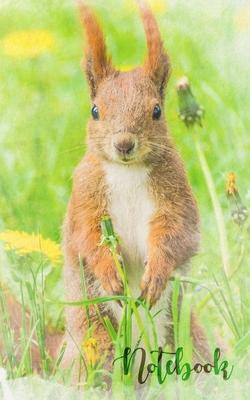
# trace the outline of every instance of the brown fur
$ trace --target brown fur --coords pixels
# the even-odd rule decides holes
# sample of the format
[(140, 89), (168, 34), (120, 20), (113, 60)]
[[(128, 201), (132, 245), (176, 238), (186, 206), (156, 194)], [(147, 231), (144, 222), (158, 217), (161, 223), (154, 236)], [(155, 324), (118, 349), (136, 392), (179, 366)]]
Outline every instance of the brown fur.
[(146, 35), (147, 42), (148, 54), (144, 67), (145, 71), (147, 75), (151, 76), (154, 82), (158, 88), (160, 95), (163, 96), (166, 83), (170, 74), (170, 64), (168, 56), (164, 48), (160, 33), (155, 19), (151, 12), (143, 0), (138, 0), (138, 4), (140, 5), (140, 9)]
[(80, 14), (82, 21), (85, 27), (86, 35), (88, 45), (86, 46), (85, 65), (86, 74), (90, 85), (91, 93), (93, 98), (96, 94), (99, 83), (108, 75), (113, 72), (113, 68), (110, 59), (107, 55), (105, 42), (104, 37), (97, 20), (86, 6), (81, 2), (79, 2), (79, 6)]

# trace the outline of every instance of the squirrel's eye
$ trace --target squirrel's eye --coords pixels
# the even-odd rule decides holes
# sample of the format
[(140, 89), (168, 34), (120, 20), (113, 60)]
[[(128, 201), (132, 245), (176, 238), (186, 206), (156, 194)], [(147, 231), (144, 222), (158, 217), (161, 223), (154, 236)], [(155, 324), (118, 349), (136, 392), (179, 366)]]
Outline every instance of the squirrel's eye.
[(156, 120), (160, 119), (161, 115), (161, 108), (159, 104), (158, 104), (154, 107), (153, 114), (153, 119)]
[(93, 119), (96, 120), (100, 119), (99, 118), (99, 114), (98, 107), (95, 105), (94, 105), (91, 111)]

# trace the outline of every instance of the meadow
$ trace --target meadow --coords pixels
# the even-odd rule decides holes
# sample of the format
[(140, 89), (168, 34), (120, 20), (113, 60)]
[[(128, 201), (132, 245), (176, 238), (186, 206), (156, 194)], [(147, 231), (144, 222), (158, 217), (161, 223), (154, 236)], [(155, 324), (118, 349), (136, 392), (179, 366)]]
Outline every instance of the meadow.
[[(85, 153), (85, 127), (90, 114), (91, 105), (87, 84), (80, 65), (84, 40), (77, 10), (73, 1), (24, 0), (20, 1), (0, 1), (0, 257), (0, 281), (32, 315), (32, 325), (28, 334), (22, 326), (20, 341), (16, 342), (8, 325), (3, 289), (0, 290), (0, 336), (4, 336), (6, 355), (0, 357), (0, 366), (7, 370), (14, 393), (36, 394), (37, 398), (48, 398), (53, 391), (55, 398), (82, 398), (80, 393), (56, 384), (60, 378), (67, 386), (69, 379), (60, 372), (60, 358), (51, 370), (44, 343), (44, 329), (47, 324), (51, 329), (64, 330), (62, 269), (63, 262), (60, 250), (61, 228), (71, 189), (73, 170)], [(202, 238), (200, 252), (192, 261), (192, 269), (188, 278), (179, 277), (175, 282), (176, 294), (186, 280), (184, 304), (179, 315), (175, 309), (174, 323), (177, 343), (192, 349), (187, 327), (192, 303), (206, 331), (211, 349), (225, 347), (227, 360), (234, 365), (233, 375), (227, 382), (218, 377), (209, 377), (200, 390), (193, 381), (182, 383), (172, 378), (159, 387), (153, 382), (145, 399), (169, 398), (178, 399), (236, 399), (247, 398), (250, 334), (249, 264), (250, 260), (250, 220), (248, 216), (250, 208), (250, 112), (249, 70), (250, 34), (250, 8), (247, 1), (219, 0), (193, 0), (188, 2), (181, 0), (156, 0), (151, 2), (171, 59), (172, 73), (168, 87), (165, 106), (169, 130), (183, 160), (200, 209)], [(106, 34), (108, 47), (116, 66), (125, 70), (139, 64), (144, 60), (146, 48), (143, 29), (133, 0), (97, 0), (92, 2)], [(197, 125), (187, 128), (179, 117), (176, 83), (183, 76), (187, 76), (196, 99), (205, 111), (202, 126)], [(124, 377), (118, 368), (112, 377), (114, 398), (126, 398), (128, 389), (132, 400), (136, 395), (132, 387), (132, 376)], [(88, 394), (83, 398), (104, 398), (99, 376), (98, 362), (89, 366)], [(42, 360), (42, 381), (31, 366), (29, 346), (35, 333)], [(119, 355), (127, 332), (124, 326), (116, 333), (107, 321), (107, 327)], [(153, 337), (153, 321), (148, 333), (141, 327), (149, 342)], [(18, 361), (15, 357), (17, 347), (22, 349), (22, 358)], [(90, 351), (91, 360), (99, 355)], [(133, 308), (133, 300), (128, 306)]]

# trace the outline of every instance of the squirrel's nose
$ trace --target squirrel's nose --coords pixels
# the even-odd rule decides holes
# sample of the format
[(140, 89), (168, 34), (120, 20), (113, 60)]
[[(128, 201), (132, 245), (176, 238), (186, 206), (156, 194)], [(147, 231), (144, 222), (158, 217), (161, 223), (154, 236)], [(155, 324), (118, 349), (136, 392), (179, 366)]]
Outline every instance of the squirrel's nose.
[(127, 154), (131, 153), (131, 152), (134, 148), (135, 147), (135, 143), (133, 141), (124, 139), (124, 140), (119, 141), (118, 143), (114, 143), (114, 146), (118, 152), (123, 154)]

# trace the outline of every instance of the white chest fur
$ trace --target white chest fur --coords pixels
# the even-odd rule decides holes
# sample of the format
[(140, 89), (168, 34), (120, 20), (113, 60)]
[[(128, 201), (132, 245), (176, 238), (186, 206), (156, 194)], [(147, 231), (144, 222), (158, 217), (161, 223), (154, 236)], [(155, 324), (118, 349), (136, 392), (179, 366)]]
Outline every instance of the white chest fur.
[[(154, 200), (150, 197), (147, 186), (148, 182), (148, 169), (134, 166), (129, 166), (109, 163), (105, 165), (105, 171), (109, 194), (109, 213), (112, 219), (114, 229), (121, 239), (121, 245), (122, 255), (126, 265), (126, 272), (130, 290), (135, 299), (140, 295), (140, 285), (142, 276), (145, 268), (144, 263), (147, 257), (147, 248), (149, 229), (149, 222), (155, 210)], [(155, 322), (158, 339), (158, 344), (165, 345), (166, 327), (168, 321), (167, 310), (170, 288), (168, 287), (152, 310), (155, 314), (158, 310), (162, 310), (154, 320)], [(121, 318), (122, 310), (120, 306), (113, 302), (110, 304), (113, 313), (119, 322)], [(144, 310), (140, 307), (140, 314), (146, 330), (150, 324), (150, 323)], [(136, 343), (139, 337), (139, 333), (137, 325), (133, 318), (133, 342)]]
[(109, 193), (109, 213), (111, 217), (115, 231), (120, 236), (122, 253), (126, 266), (129, 285), (132, 291), (135, 296), (139, 295), (140, 283), (141, 277), (144, 269), (144, 265), (147, 255), (147, 245), (149, 229), (149, 223), (155, 208), (153, 201), (150, 196), (147, 188), (148, 178), (148, 170), (144, 167), (114, 164), (106, 164), (105, 169)]

